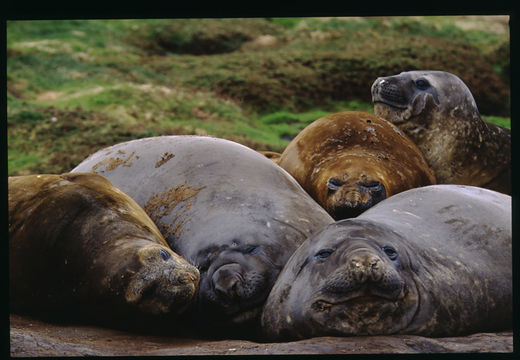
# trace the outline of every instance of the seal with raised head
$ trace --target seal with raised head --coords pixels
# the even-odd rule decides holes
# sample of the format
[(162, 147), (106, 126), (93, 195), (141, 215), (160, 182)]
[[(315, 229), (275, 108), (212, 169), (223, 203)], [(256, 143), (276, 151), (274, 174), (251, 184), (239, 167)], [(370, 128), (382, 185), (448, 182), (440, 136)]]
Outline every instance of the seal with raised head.
[(283, 152), (277, 164), (288, 171), (317, 202), (337, 220), (356, 216), (385, 198), (411, 188), (434, 184), (435, 180), (433, 173), (417, 146), (404, 134), (389, 122), (381, 118), (365, 112), (348, 111), (328, 115), (315, 121), (302, 130), (290, 143)]
[(471, 92), (461, 79), (455, 75), (444, 71), (410, 71), (391, 76), (377, 78), (371, 88), (375, 114), (389, 120), (407, 134), (421, 150), (435, 174), (437, 183), (461, 184), (484, 187), (511, 195), (511, 139), (510, 130), (482, 120)]
[(461, 185), (432, 185), (403, 192), (381, 202), (356, 218), (342, 220), (328, 226), (302, 244), (289, 260), (274, 286), (263, 310), (262, 325), (266, 336), (272, 339), (302, 338), (320, 336), (380, 335), (385, 334), (413, 334), (425, 336), (454, 336), (472, 333), (512, 329), (512, 260), (511, 197), (488, 189)]
[(76, 167), (73, 171), (93, 171), (106, 177), (140, 204), (158, 226), (172, 249), (201, 270), (201, 279), (197, 300), (189, 314), (193, 319), (199, 316), (205, 321), (190, 321), (206, 328), (212, 324), (233, 329), (252, 320), (258, 320), (262, 307), (279, 272), (294, 250), (311, 234), (333, 220), (286, 172), (264, 156), (253, 150), (237, 143), (222, 139), (197, 136), (160, 136), (121, 143), (96, 152)]
[(141, 319), (180, 315), (194, 298), (199, 279), (199, 271), (171, 250), (156, 226), (137, 203), (101, 176), (90, 173), (86, 174), (38, 175), (8, 177), (9, 261), (9, 295), (11, 311), (43, 316), (55, 320), (59, 319), (100, 321), (109, 325), (116, 325), (122, 322), (137, 322)]

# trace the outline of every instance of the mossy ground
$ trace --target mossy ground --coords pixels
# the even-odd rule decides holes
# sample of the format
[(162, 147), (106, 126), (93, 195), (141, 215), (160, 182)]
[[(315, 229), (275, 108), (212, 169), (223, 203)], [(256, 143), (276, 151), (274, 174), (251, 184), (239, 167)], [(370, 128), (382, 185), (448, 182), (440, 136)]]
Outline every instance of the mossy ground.
[(391, 18), (290, 18), (218, 19), (8, 21), (7, 26), (8, 158), (8, 175), (35, 173), (59, 173), (68, 171), (94, 151), (121, 141), (144, 137), (171, 134), (189, 134), (210, 135), (231, 139), (256, 149), (281, 151), (294, 136), (309, 123), (328, 113), (349, 110), (371, 111), (370, 87), (375, 78), (413, 69), (435, 69), (453, 72), (463, 79), (472, 91), (481, 112), (487, 120), (509, 128), (509, 35), (504, 18), (474, 17), (435, 17)]

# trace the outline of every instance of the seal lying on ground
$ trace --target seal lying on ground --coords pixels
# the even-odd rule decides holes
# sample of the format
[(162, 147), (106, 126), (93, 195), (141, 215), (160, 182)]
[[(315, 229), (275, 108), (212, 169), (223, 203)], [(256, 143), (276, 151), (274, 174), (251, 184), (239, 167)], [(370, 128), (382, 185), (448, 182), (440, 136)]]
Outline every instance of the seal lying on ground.
[(328, 115), (313, 122), (300, 132), (285, 149), (278, 161), (278, 165), (288, 171), (317, 202), (329, 212), (336, 220), (356, 216), (385, 198), (405, 190), (416, 187), (435, 184), (435, 177), (417, 146), (398, 129), (388, 121), (368, 113), (351, 111)]
[(132, 322), (138, 321), (142, 314), (161, 315), (170, 314), (177, 315), (187, 308), (195, 294), (199, 279), (199, 271), (171, 250), (155, 225), (142, 209), (128, 196), (114, 187), (104, 177), (94, 174), (64, 174), (60, 175), (36, 175), (8, 177), (9, 211), (9, 259), (10, 303), (11, 311), (43, 315), (51, 318), (86, 319), (106, 322), (111, 325), (132, 318)]
[(343, 220), (329, 225), (302, 244), (289, 260), (274, 286), (263, 311), (262, 324), (265, 334), (272, 339), (302, 338), (331, 335), (349, 335), (412, 334), (427, 336), (453, 336), (471, 333), (512, 329), (512, 300), (511, 197), (491, 190), (463, 185), (434, 185), (405, 191), (385, 200), (356, 218)]
[(435, 174), (438, 183), (463, 184), (484, 187), (511, 195), (511, 139), (510, 130), (486, 122), (481, 119), (475, 101), (468, 87), (456, 76), (450, 73), (441, 71), (409, 71), (393, 76), (377, 78), (371, 88), (375, 114), (389, 120), (400, 128), (418, 145)]
[(200, 316), (204, 321), (189, 321), (205, 326), (209, 323), (240, 325), (252, 320), (258, 320), (263, 304), (279, 272), (294, 250), (311, 234), (333, 220), (285, 171), (257, 152), (242, 145), (223, 139), (195, 136), (162, 136), (126, 142), (95, 152), (72, 171), (94, 171), (104, 176), (136, 200), (157, 224), (172, 249), (201, 270), (201, 280), (196, 306), (190, 316)]

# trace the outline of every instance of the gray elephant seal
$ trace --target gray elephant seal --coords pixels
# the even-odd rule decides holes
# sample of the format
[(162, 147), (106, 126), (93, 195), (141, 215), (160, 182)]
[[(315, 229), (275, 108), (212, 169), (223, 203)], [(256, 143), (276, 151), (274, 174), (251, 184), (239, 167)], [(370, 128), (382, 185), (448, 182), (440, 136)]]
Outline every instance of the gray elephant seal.
[(60, 175), (36, 175), (8, 177), (9, 211), (9, 298), (11, 311), (45, 316), (55, 320), (63, 318), (101, 321), (114, 326), (131, 318), (133, 324), (148, 314), (162, 317), (179, 314), (186, 309), (194, 297), (199, 279), (199, 271), (171, 250), (155, 225), (142, 209), (128, 196), (113, 186), (104, 177), (94, 174), (64, 174)]
[(395, 124), (402, 130), (418, 145), (435, 174), (438, 183), (463, 184), (484, 187), (511, 195), (511, 139), (510, 130), (486, 122), (481, 119), (475, 101), (468, 87), (456, 76), (450, 73), (441, 71), (410, 71), (391, 76), (377, 78), (371, 88), (375, 114)]
[(340, 336), (394, 334), (413, 334), (425, 336), (454, 336), (471, 333), (512, 329), (512, 262), (511, 197), (491, 190), (463, 185), (434, 185), (409, 190), (386, 199), (356, 218), (339, 221), (328, 226), (302, 244), (289, 260), (273, 288), (263, 311), (262, 324), (266, 336), (272, 339), (286, 339), (333, 335)]
[(337, 220), (356, 216), (382, 200), (393, 195), (411, 188), (435, 184), (435, 177), (418, 147), (402, 132), (389, 122), (381, 118), (365, 112), (348, 111), (328, 115), (313, 122), (301, 131), (284, 150), (277, 163), (291, 174), (309, 194)]
[(201, 278), (197, 301), (190, 311), (191, 318), (202, 317), (201, 321), (189, 321), (204, 324), (212, 323), (235, 327), (258, 319), (263, 305), (275, 280), (288, 258), (307, 237), (333, 220), (286, 172), (264, 156), (253, 150), (229, 140), (196, 136), (161, 136), (125, 142), (96, 152), (75, 168), (73, 172), (93, 171), (102, 175), (135, 199), (158, 226), (172, 249), (200, 270)]

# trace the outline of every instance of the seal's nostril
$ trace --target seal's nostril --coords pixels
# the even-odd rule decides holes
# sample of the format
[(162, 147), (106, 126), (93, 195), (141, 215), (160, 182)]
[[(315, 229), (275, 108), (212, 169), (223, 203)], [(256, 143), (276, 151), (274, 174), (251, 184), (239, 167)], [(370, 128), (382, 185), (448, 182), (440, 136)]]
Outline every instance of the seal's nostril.
[(238, 280), (234, 280), (236, 281), (232, 284), (230, 291), (231, 289), (230, 293), (233, 294), (234, 297), (240, 297), (240, 294), (238, 284)]
[(239, 298), (241, 297), (241, 284), (240, 275), (235, 267), (231, 265), (225, 265), (214, 273), (212, 279), (215, 292), (219, 297), (228, 299)]
[(224, 288), (222, 288), (219, 284), (215, 284), (214, 289), (216, 294), (221, 297), (226, 297), (227, 295), (227, 293)]
[(240, 297), (240, 295), (238, 283), (238, 279), (224, 279), (220, 278), (219, 281), (214, 284), (215, 288), (215, 292), (219, 295), (218, 296), (231, 299), (232, 298), (236, 298)]

